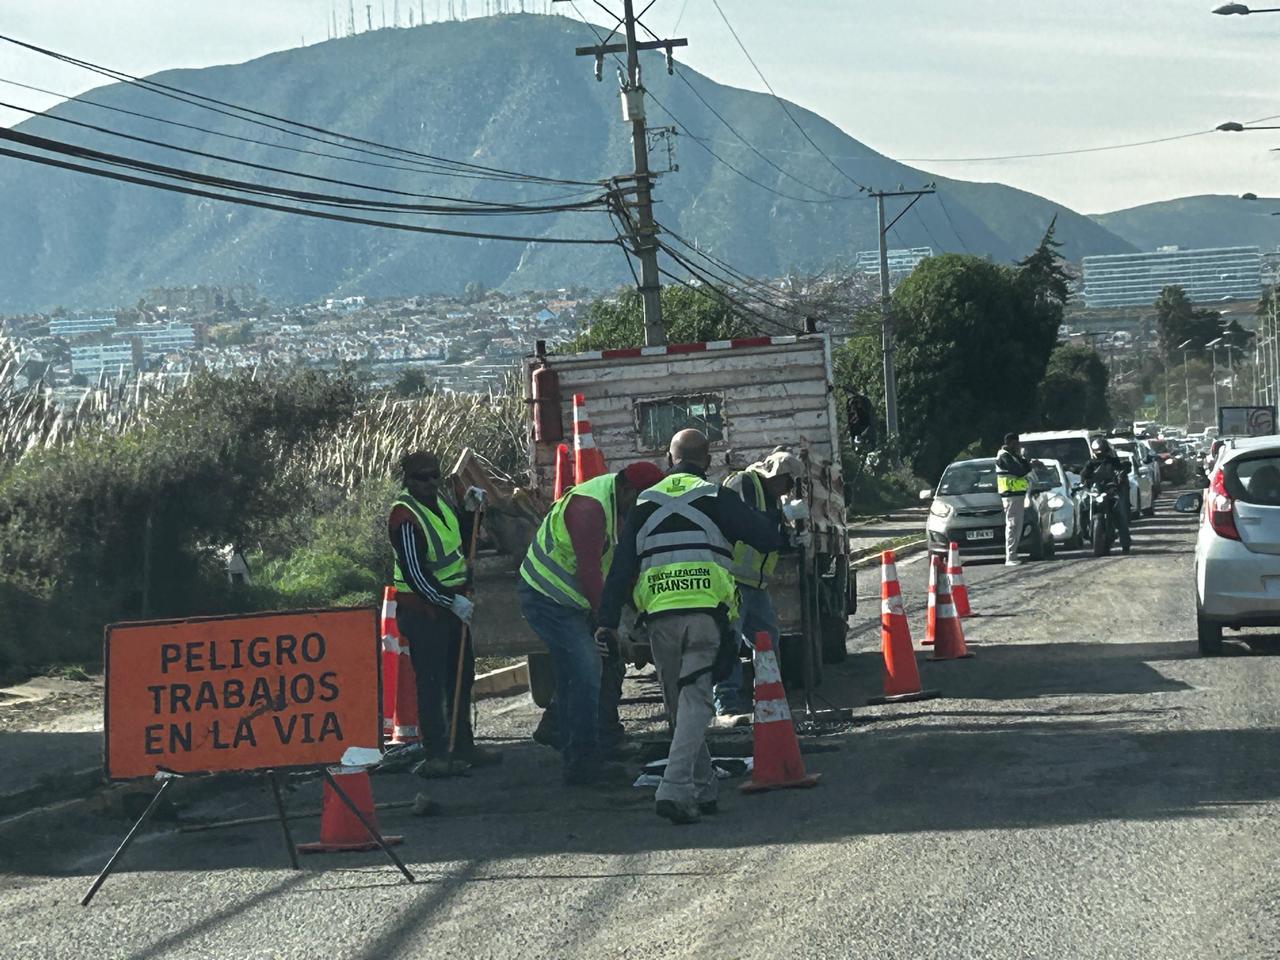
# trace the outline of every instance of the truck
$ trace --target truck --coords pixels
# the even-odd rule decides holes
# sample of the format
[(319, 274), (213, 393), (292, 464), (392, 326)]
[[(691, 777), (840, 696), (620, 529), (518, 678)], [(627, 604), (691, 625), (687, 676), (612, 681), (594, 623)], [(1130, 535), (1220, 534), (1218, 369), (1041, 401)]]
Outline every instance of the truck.
[[(574, 396), (587, 410), (595, 442), (612, 470), (642, 458), (664, 467), (670, 436), (687, 426), (702, 430), (711, 440), (714, 464), (708, 478), (715, 482), (782, 447), (800, 456), (808, 474), (799, 491), (809, 505), (812, 546), (801, 555), (783, 556), (770, 589), (781, 624), (783, 672), (789, 683), (809, 688), (821, 682), (822, 666), (844, 660), (848, 619), (856, 610), (856, 575), (849, 564), (849, 540), (841, 466), (842, 434), (846, 433), (833, 385), (831, 347), (826, 334), (775, 336), (564, 354), (548, 353), (543, 343), (522, 362), (521, 375), (528, 414), (528, 475), (522, 486), (499, 491), (492, 508), (494, 547), (478, 556), (475, 571), (477, 605), (472, 629), (478, 656), (527, 657), (532, 697), (542, 707), (549, 702), (554, 685), (547, 650), (521, 617), (515, 592), (519, 565), (540, 519), (552, 503), (558, 446), (572, 446)], [(623, 656), (638, 666), (649, 660), (642, 632), (623, 632)]]

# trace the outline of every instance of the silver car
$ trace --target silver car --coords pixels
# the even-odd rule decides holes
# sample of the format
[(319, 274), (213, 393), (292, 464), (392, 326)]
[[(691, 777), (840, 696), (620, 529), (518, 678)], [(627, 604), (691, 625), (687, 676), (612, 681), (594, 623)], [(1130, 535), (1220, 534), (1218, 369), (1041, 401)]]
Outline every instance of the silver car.
[[(1004, 552), (1004, 516), (1002, 502), (996, 488), (995, 458), (955, 461), (946, 468), (936, 489), (921, 491), (921, 498), (931, 501), (926, 527), (929, 551), (945, 554), (951, 542), (956, 542), (964, 553), (985, 552)], [(1034, 478), (1026, 495), (1026, 508), (1019, 552), (1026, 552), (1033, 561), (1053, 557), (1055, 547), (1052, 526), (1052, 512), (1047, 494), (1051, 487)]]
[(1067, 472), (1058, 460), (1042, 459), (1034, 474), (1036, 482), (1048, 488), (1044, 494), (1051, 512), (1050, 532), (1054, 541), (1071, 549), (1077, 548), (1083, 545), (1080, 514), (1073, 487), (1081, 481), (1078, 475)]
[(1187, 493), (1177, 499), (1175, 511), (1201, 514), (1195, 553), (1196, 606), (1198, 645), (1203, 656), (1221, 653), (1223, 628), (1280, 627), (1280, 436), (1267, 436), (1227, 441), (1208, 475), (1208, 489), (1200, 493)]

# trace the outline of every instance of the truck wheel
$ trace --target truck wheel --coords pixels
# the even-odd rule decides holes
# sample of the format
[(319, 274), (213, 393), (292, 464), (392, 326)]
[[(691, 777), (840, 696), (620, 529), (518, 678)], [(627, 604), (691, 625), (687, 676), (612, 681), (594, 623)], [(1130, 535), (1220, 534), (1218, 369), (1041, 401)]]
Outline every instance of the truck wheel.
[(530, 685), (530, 692), (533, 700), (538, 707), (545, 709), (551, 704), (555, 689), (555, 681), (550, 654), (540, 653), (528, 654), (527, 663)]
[(827, 664), (834, 664), (844, 662), (848, 654), (846, 643), (847, 627), (847, 621), (834, 617), (824, 617), (821, 622), (822, 640), (822, 663)]
[(1199, 610), (1197, 610), (1197, 637), (1200, 656), (1212, 657), (1221, 656), (1223, 642), (1221, 625), (1209, 622)]

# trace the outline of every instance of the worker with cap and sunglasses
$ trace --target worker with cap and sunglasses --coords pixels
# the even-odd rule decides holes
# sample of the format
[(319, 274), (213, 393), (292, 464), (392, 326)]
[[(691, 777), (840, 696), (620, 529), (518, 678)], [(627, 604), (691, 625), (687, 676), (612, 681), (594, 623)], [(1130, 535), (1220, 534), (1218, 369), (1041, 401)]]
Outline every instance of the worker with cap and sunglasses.
[(563, 757), (563, 780), (569, 786), (588, 786), (616, 781), (624, 774), (620, 767), (606, 763), (601, 734), (610, 735), (618, 726), (617, 709), (625, 669), (615, 643), (599, 646), (594, 638), (595, 620), (620, 531), (639, 494), (663, 479), (663, 471), (651, 462), (639, 461), (616, 473), (604, 474), (574, 486), (554, 503), (534, 536), (520, 568), (519, 599), (523, 616), (550, 652), (555, 680), (555, 742)]
[[(728, 677), (714, 686), (714, 702), (717, 726), (741, 725), (750, 722), (751, 695), (743, 689), (742, 653), (750, 657), (756, 633), (767, 632), (777, 653), (780, 633), (777, 617), (769, 591), (769, 581), (780, 557), (777, 551), (764, 553), (743, 542), (734, 544), (732, 570), (738, 589), (740, 618), (732, 625), (742, 644)], [(772, 525), (780, 527), (784, 518), (794, 521), (809, 516), (803, 501), (790, 500), (797, 480), (807, 475), (801, 458), (784, 449), (777, 449), (763, 459), (727, 476), (722, 485), (738, 494), (747, 506), (765, 515)]]

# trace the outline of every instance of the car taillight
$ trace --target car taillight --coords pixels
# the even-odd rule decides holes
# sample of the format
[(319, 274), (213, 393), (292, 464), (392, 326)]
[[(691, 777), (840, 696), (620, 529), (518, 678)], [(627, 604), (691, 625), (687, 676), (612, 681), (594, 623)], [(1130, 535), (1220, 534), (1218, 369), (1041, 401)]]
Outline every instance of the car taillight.
[(1208, 516), (1209, 524), (1216, 534), (1226, 539), (1241, 540), (1234, 518), (1232, 498), (1227, 494), (1223, 470), (1219, 469), (1214, 473), (1208, 493)]

